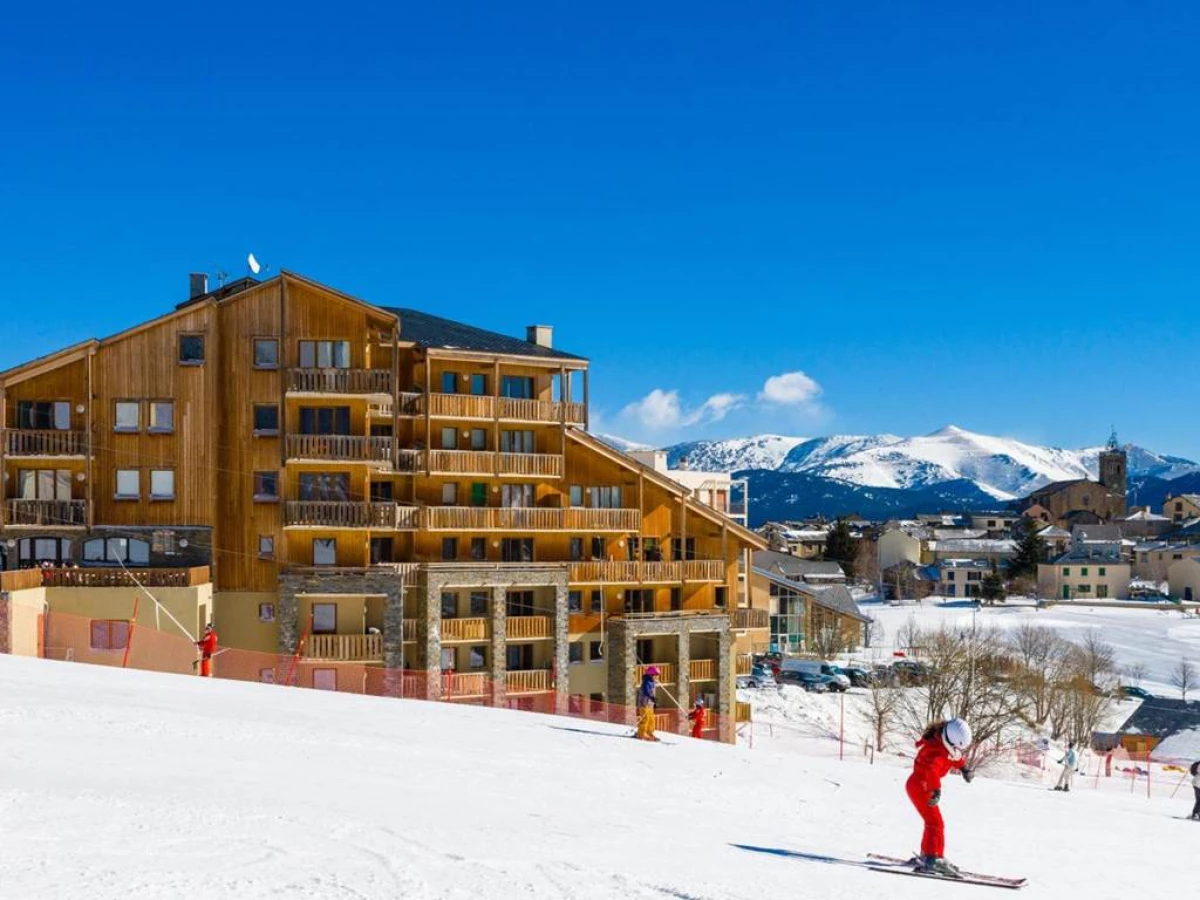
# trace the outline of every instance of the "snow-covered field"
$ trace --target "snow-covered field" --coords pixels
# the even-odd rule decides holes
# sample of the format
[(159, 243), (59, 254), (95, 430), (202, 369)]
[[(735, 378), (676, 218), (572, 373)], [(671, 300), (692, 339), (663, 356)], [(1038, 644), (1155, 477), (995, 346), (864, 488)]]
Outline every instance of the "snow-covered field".
[[(0, 898), (238, 898), (570, 898), (933, 898), (985, 889), (876, 874), (857, 865), (869, 850), (905, 854), (917, 844), (920, 826), (902, 791), (903, 767), (844, 763), (769, 749), (724, 746), (671, 737), (658, 746), (628, 740), (620, 727), (521, 713), (198, 679), (0, 656)], [(1188, 803), (1099, 791), (1063, 794), (982, 778), (969, 785), (948, 781), (943, 804), (949, 824), (949, 856), (969, 868), (1030, 877), (1026, 898), (1122, 898), (1145, 893), (1181, 896), (1194, 889), (1197, 825), (1175, 818), (1188, 812)]]

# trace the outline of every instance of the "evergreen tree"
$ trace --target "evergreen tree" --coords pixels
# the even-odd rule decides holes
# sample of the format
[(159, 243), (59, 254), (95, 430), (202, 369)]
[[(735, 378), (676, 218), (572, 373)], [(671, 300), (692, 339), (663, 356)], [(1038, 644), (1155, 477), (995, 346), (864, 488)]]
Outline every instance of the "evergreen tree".
[(828, 534), (826, 541), (824, 556), (826, 560), (835, 561), (840, 564), (848, 580), (853, 580), (856, 574), (856, 565), (858, 550), (858, 542), (851, 534), (849, 527), (845, 520), (839, 518), (834, 527)]
[(989, 605), (994, 605), (997, 600), (1003, 601), (1006, 596), (1006, 590), (1004, 579), (994, 567), (982, 580), (980, 594), (982, 600)]
[(1010, 563), (1008, 572), (1011, 578), (1036, 577), (1038, 564), (1045, 561), (1046, 555), (1046, 543), (1038, 536), (1039, 524), (1032, 520), (1026, 520), (1023, 526), (1023, 530), (1018, 540), (1017, 551)]

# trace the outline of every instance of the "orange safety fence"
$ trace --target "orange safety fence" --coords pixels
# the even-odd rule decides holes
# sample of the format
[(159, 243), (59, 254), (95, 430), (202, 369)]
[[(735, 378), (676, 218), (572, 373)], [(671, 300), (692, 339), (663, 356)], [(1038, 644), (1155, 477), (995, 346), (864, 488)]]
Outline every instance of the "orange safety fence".
[[(632, 726), (636, 723), (636, 708), (602, 701), (586, 695), (557, 695), (555, 672), (546, 670), (509, 671), (494, 679), (488, 671), (445, 671), (405, 670), (358, 662), (327, 661), (286, 654), (221, 647), (211, 660), (211, 678), (224, 679), (377, 696), (506, 708)], [(200, 653), (194, 642), (163, 614), (154, 622), (154, 611), (143, 604), (135, 624), (123, 619), (97, 619), (53, 612), (43, 616), (45, 658), (184, 675), (200, 675)], [(675, 734), (692, 734), (687, 710), (659, 707), (655, 717), (656, 731)], [(725, 723), (732, 739), (732, 716), (723, 716), (713, 709), (705, 709), (702, 738), (721, 741)]]

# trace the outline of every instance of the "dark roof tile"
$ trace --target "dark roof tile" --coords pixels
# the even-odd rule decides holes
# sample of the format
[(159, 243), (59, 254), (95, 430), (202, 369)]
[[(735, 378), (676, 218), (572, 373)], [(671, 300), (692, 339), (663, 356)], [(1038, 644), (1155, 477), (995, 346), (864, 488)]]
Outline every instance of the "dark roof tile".
[(487, 330), (413, 309), (404, 308), (382, 307), (400, 317), (400, 338), (405, 341), (412, 341), (422, 347), (448, 349), (457, 349), (466, 351), (582, 361), (586, 358), (555, 349), (545, 347), (514, 337)]

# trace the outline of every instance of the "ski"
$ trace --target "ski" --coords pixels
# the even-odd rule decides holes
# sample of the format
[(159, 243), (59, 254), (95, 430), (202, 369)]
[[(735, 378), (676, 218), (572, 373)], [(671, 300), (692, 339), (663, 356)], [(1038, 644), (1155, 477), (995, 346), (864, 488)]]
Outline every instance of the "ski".
[(961, 871), (959, 877), (947, 876), (921, 872), (912, 869), (913, 860), (868, 853), (868, 864), (870, 868), (880, 872), (935, 879), (952, 882), (957, 882), (1010, 889), (1020, 889), (1026, 885), (1028, 879), (988, 875), (974, 872)]

